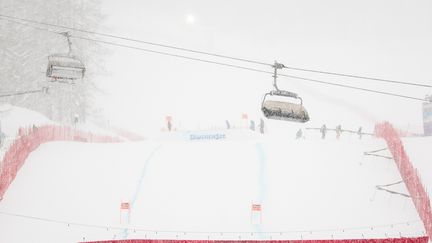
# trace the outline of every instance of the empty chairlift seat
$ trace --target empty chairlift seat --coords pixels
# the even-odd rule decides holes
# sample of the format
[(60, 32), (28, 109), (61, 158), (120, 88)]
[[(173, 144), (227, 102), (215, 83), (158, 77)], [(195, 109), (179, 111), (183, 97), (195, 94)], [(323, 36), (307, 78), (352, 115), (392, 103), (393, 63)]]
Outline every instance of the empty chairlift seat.
[(68, 80), (83, 79), (85, 71), (85, 67), (82, 62), (73, 56), (57, 54), (58, 55), (52, 55), (48, 57), (47, 77), (53, 78), (55, 80)]

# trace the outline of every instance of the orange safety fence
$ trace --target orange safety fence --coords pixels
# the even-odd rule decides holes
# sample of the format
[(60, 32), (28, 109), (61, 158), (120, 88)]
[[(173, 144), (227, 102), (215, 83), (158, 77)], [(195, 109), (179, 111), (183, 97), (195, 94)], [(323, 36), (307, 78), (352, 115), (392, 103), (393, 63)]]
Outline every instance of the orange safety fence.
[(378, 137), (382, 137), (386, 141), (387, 145), (393, 156), (394, 160), (397, 165), (398, 169), (411, 197), (417, 211), (425, 227), (427, 235), (431, 238), (432, 236), (432, 214), (430, 200), (427, 192), (421, 181), (419, 174), (410, 161), (399, 135), (397, 129), (396, 131), (390, 123), (387, 122), (375, 125), (375, 133)]
[(105, 143), (122, 142), (119, 138), (108, 136), (92, 134), (93, 133), (79, 131), (69, 127), (56, 126), (52, 125), (46, 125), (46, 126), (27, 128), (20, 128), (16, 139), (12, 143), (4, 155), (3, 159), (0, 164), (0, 199), (1, 201), (9, 186), (15, 178), (18, 172), (31, 152), (38, 148), (43, 143), (54, 141), (73, 141), (97, 143)]

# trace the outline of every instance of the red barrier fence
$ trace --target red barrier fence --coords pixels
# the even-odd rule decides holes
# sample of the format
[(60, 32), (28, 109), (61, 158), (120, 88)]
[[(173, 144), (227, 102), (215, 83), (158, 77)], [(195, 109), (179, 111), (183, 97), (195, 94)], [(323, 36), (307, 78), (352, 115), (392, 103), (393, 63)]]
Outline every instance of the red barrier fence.
[(146, 138), (138, 134), (125, 130), (120, 128), (110, 127), (110, 129), (109, 130), (120, 136), (129, 140), (130, 141), (142, 141)]
[(385, 139), (388, 147), (391, 152), (399, 170), (402, 178), (407, 188), (418, 213), (421, 219), (422, 220), (428, 236), (432, 239), (432, 214), (430, 200), (425, 188), (422, 183), (419, 175), (408, 158), (401, 140), (397, 132), (390, 123), (386, 122), (387, 123), (377, 124), (375, 128), (375, 133), (377, 136)]
[(0, 199), (1, 201), (7, 189), (14, 179), (18, 171), (24, 163), (29, 154), (41, 145), (41, 144), (52, 141), (72, 141), (89, 142), (102, 143), (121, 142), (121, 139), (100, 135), (95, 135), (91, 133), (78, 131), (68, 127), (64, 127), (49, 125), (46, 126), (29, 128), (28, 129), (20, 128), (19, 131), (18, 136), (6, 152), (0, 165)]
[(135, 239), (129, 240), (119, 240), (99, 241), (85, 242), (88, 243), (428, 243), (428, 237), (417, 237), (415, 238), (399, 238), (377, 239), (357, 239), (335, 240), (146, 240), (148, 239), (142, 240)]

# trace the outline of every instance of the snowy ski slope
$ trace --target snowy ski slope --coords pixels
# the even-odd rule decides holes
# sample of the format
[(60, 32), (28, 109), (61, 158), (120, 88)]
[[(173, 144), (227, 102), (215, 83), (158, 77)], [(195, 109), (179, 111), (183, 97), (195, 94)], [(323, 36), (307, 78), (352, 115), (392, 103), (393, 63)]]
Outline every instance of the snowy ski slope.
[[(27, 109), (20, 107), (7, 104), (0, 104), (0, 117), (1, 127), (2, 131), (9, 140), (14, 139), (18, 132), (18, 128), (24, 127), (24, 128), (33, 126), (54, 125), (60, 125), (41, 114), (37, 112)], [(95, 134), (101, 134), (114, 136), (120, 136), (110, 131), (99, 127), (89, 122), (84, 123), (80, 122), (75, 127), (81, 131), (91, 132)]]
[[(73, 242), (121, 238), (194, 239), (331, 239), (376, 238), (424, 236), (424, 228), (410, 199), (375, 189), (376, 185), (383, 185), (402, 180), (393, 160), (372, 156), (364, 156), (363, 152), (385, 148), (385, 141), (367, 136), (360, 140), (356, 137), (328, 138), (324, 140), (310, 136), (306, 139), (297, 140), (280, 136), (261, 135), (247, 131), (207, 131), (208, 134), (223, 134), (224, 138), (213, 136), (191, 139), (192, 133), (175, 133), (143, 142), (114, 144), (92, 144), (68, 142), (56, 142), (44, 144), (29, 157), (0, 203), (0, 242)], [(255, 225), (251, 222), (251, 203), (262, 204), (261, 224)], [(127, 201), (131, 204), (129, 223), (125, 223), (126, 216), (120, 214), (120, 204)], [(405, 186), (399, 185), (395, 190), (407, 193)], [(200, 137), (207, 132), (199, 132)]]
[(421, 177), (422, 182), (429, 194), (429, 198), (432, 198), (432, 149), (431, 151), (432, 145), (432, 137), (414, 137), (412, 138), (404, 138), (402, 139), (404, 146), (412, 164), (418, 171)]

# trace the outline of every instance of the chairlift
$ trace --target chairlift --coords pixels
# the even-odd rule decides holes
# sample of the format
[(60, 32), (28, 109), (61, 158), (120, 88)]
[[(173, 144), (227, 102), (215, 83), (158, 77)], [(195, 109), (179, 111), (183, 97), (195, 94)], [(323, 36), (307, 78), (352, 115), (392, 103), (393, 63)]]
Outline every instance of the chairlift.
[(53, 54), (48, 57), (47, 77), (51, 77), (54, 81), (61, 80), (68, 80), (83, 79), (85, 71), (85, 67), (82, 62), (73, 56), (65, 54)]
[[(294, 93), (282, 90), (276, 90), (265, 94), (262, 104), (262, 110), (266, 118), (280, 120), (290, 121), (297, 122), (301, 122), (303, 123), (309, 121), (309, 117), (308, 113), (304, 107), (302, 103), (302, 99)], [(290, 102), (274, 100), (265, 100), (268, 95), (274, 96), (295, 98), (300, 100), (300, 104)]]
[(55, 54), (48, 56), (48, 65), (47, 69), (46, 76), (52, 79), (52, 81), (72, 81), (78, 79), (83, 79), (85, 71), (85, 67), (83, 63), (76, 57), (71, 54), (72, 52), (71, 46), (70, 35), (68, 32), (60, 33), (67, 38), (69, 50), (68, 54)]
[[(283, 64), (275, 62), (274, 69), (274, 85), (275, 89), (265, 94), (262, 103), (261, 109), (265, 117), (269, 119), (272, 119), (304, 123), (310, 120), (310, 118), (307, 111), (303, 105), (302, 99), (295, 93), (279, 89), (276, 82), (277, 80), (277, 69), (280, 69), (284, 67)], [(298, 103), (287, 101), (282, 101), (274, 99), (266, 99), (268, 95), (277, 97), (292, 98), (300, 100), (300, 103)]]

